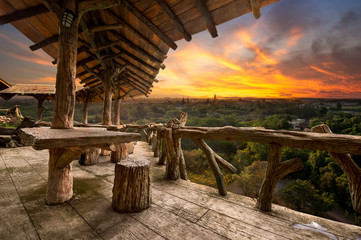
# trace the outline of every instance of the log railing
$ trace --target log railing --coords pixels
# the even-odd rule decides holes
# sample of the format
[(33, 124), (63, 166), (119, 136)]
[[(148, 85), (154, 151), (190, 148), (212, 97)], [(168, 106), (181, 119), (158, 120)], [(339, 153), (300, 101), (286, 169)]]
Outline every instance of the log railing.
[(235, 174), (236, 168), (217, 154), (208, 146), (204, 140), (215, 140), (249, 142), (256, 142), (270, 145), (269, 146), (266, 175), (259, 191), (259, 196), (257, 200), (256, 207), (263, 211), (271, 211), (273, 193), (276, 185), (281, 178), (290, 173), (299, 170), (303, 168), (301, 159), (297, 158), (281, 162), (281, 147), (289, 147), (328, 151), (345, 173), (348, 179), (351, 197), (354, 210), (361, 213), (361, 170), (348, 154), (361, 154), (361, 136), (353, 136), (349, 135), (333, 134), (326, 125), (320, 125), (313, 128), (311, 132), (301, 132), (281, 130), (271, 130), (258, 127), (234, 127), (230, 126), (220, 127), (186, 127), (187, 113), (181, 113), (179, 119), (172, 119), (166, 124), (130, 125), (124, 125), (124, 129), (135, 128), (139, 132), (143, 132), (147, 139), (147, 142), (152, 145), (155, 157), (159, 157), (159, 164), (166, 164), (166, 168), (165, 179), (171, 180), (182, 179), (187, 180), (187, 176), (183, 154), (181, 147), (181, 139), (186, 138), (191, 139), (205, 154), (215, 177), (220, 195), (225, 196), (227, 193), (222, 173), (218, 164), (219, 164)]

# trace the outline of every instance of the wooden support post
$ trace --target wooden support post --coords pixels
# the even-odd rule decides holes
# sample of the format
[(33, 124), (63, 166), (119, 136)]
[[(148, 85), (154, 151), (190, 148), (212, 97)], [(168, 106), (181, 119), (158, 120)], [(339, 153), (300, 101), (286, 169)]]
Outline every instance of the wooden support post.
[(102, 124), (105, 125), (111, 125), (111, 110), (112, 94), (111, 81), (112, 83), (111, 75), (112, 75), (110, 71), (108, 69), (105, 74), (105, 78), (103, 82), (104, 92), (103, 114)]
[(117, 163), (128, 158), (129, 153), (128, 148), (128, 143), (120, 143), (115, 145), (115, 151), (111, 151), (110, 159), (112, 163)]
[(114, 108), (113, 113), (113, 124), (116, 125), (120, 125), (120, 91), (118, 88), (115, 93), (114, 105), (113, 108)]
[(164, 138), (160, 138), (160, 154), (158, 164), (160, 165), (164, 165), (166, 162), (167, 154), (165, 140)]
[(152, 150), (154, 154), (154, 157), (158, 157), (159, 155), (159, 148), (158, 150), (157, 144), (159, 136), (156, 130), (154, 132), (153, 130), (153, 135), (151, 143), (152, 147)]
[(40, 121), (42, 118), (42, 114), (44, 110), (43, 104), (46, 98), (45, 96), (41, 96), (39, 95), (34, 97), (36, 98), (38, 102), (37, 111), (37, 121)]
[[(343, 154), (328, 152), (331, 156), (339, 165), (345, 174), (348, 180), (349, 190), (351, 197), (352, 204), (355, 211), (361, 214), (361, 169), (353, 160), (349, 154)], [(328, 126), (324, 124), (311, 128), (312, 132), (321, 133), (333, 133)]]
[(209, 164), (213, 172), (216, 179), (217, 184), (219, 193), (220, 195), (225, 196), (227, 195), (227, 192), (223, 177), (223, 175), (215, 159), (215, 156), (213, 150), (205, 143), (203, 139), (192, 139), (195, 144), (204, 152), (207, 158)]
[(83, 111), (82, 109), (83, 117), (83, 123), (86, 124), (87, 124), (88, 114), (87, 110), (88, 106), (88, 101), (86, 100), (84, 100), (83, 105)]
[(46, 200), (47, 204), (56, 204), (63, 203), (71, 199), (73, 194), (73, 179), (71, 169), (72, 171), (72, 163), (68, 164), (63, 168), (58, 168), (57, 166), (59, 159), (67, 150), (62, 148), (57, 149), (49, 149), (48, 179)]
[(259, 196), (257, 200), (256, 207), (262, 211), (271, 211), (272, 203), (272, 199), (274, 190), (279, 180), (286, 175), (292, 172), (299, 170), (303, 168), (302, 160), (297, 158), (289, 160), (282, 162), (280, 161), (281, 155), (281, 145), (277, 144), (270, 144), (268, 152), (268, 162), (266, 174), (265, 178), (263, 181), (259, 191)]
[(151, 203), (151, 187), (150, 168), (150, 164), (148, 160), (139, 159), (134, 161), (126, 160), (116, 164), (115, 171), (114, 185), (113, 189), (112, 206), (113, 209), (118, 212), (139, 212), (149, 207)]
[(175, 150), (173, 138), (172, 133), (172, 129), (170, 128), (164, 128), (162, 131), (161, 135), (165, 138), (165, 142), (167, 155), (166, 169), (165, 178), (167, 180), (175, 180), (179, 179), (180, 175), (179, 170), (179, 158), (177, 158), (176, 150)]
[[(59, 24), (59, 36), (58, 59), (56, 79), (56, 91), (55, 96), (56, 100), (54, 106), (54, 113), (51, 125), (52, 128), (73, 128), (73, 121), (75, 101), (75, 89), (76, 67), (78, 28), (79, 22), (76, 18), (71, 27), (67, 28)], [(65, 7), (76, 13), (76, 1), (65, 0), (67, 1), (63, 1)]]

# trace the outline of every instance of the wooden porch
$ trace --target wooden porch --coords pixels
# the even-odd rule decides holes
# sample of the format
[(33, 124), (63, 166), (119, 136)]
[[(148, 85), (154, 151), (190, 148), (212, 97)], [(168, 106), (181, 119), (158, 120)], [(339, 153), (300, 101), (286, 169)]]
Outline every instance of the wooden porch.
[(146, 157), (152, 164), (152, 204), (150, 208), (140, 213), (128, 214), (121, 214), (112, 210), (111, 205), (114, 174), (114, 164), (109, 161), (109, 157), (103, 157), (100, 164), (93, 166), (80, 166), (77, 161), (73, 161), (74, 195), (72, 199), (64, 204), (49, 206), (45, 204), (48, 165), (48, 150), (36, 151), (29, 147), (13, 149), (0, 148), (0, 202), (1, 206), (0, 221), (0, 239), (182, 239), (357, 239), (361, 238), (361, 227), (341, 223), (297, 212), (274, 204), (271, 213), (261, 212), (255, 208), (256, 200), (230, 193), (225, 197), (219, 196), (217, 190), (182, 180), (172, 181), (163, 181), (164, 167), (156, 164), (159, 158), (154, 158), (149, 145), (144, 142), (139, 142), (130, 158)]

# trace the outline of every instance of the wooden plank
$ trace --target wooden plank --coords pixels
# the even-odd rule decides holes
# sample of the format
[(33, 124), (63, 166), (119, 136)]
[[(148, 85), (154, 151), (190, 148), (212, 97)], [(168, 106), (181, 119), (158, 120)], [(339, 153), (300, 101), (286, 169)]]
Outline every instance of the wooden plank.
[(175, 50), (177, 47), (177, 46), (174, 42), (174, 41), (161, 31), (160, 32), (159, 28), (155, 25), (147, 18), (135, 7), (125, 0), (121, 1), (121, 6), (123, 6), (125, 8), (135, 16), (142, 22), (150, 29), (165, 43), (173, 49)]
[(196, 0), (196, 3), (198, 8), (202, 14), (203, 17), (206, 23), (207, 27), (208, 30), (212, 37), (214, 38), (218, 36), (217, 30), (215, 26), (214, 22), (207, 7), (207, 6), (203, 0)]
[(213, 232), (198, 225), (192, 224), (188, 221), (169, 212), (155, 205), (153, 205), (148, 209), (136, 214), (130, 214), (132, 216), (146, 226), (160, 235), (168, 239), (180, 240), (189, 239), (210, 239), (214, 240), (219, 239), (227, 239)]
[(187, 31), (184, 27), (184, 26), (178, 17), (169, 6), (165, 0), (156, 0), (156, 1), (161, 7), (166, 14), (176, 27), (183, 35), (185, 40), (187, 41), (191, 41), (192, 37)]
[(104, 145), (114, 143), (118, 143), (136, 141), (140, 140), (141, 136), (137, 133), (126, 133), (120, 132), (106, 131), (103, 129), (88, 128), (62, 129), (36, 128), (25, 128), (21, 130), (21, 138), (24, 139), (28, 138), (28, 141), (33, 141), (33, 148), (39, 150), (39, 149), (77, 147)]
[(174, 136), (178, 138), (196, 138), (214, 140), (236, 141), (247, 142), (256, 142), (268, 144), (273, 143), (277, 143), (282, 146), (286, 146), (298, 148), (318, 150), (322, 150), (339, 153), (360, 154), (361, 152), (361, 136), (356, 136), (340, 134), (323, 134), (319, 133), (303, 132), (280, 130), (271, 130), (262, 128), (248, 127), (235, 127), (227, 126), (225, 127), (216, 127), (212, 128), (202, 127), (184, 127), (173, 131)]
[(42, 4), (40, 5), (39, 5), (21, 10), (14, 12), (14, 13), (2, 16), (0, 16), (0, 26), (5, 24), (31, 17), (45, 13), (49, 12), (49, 10)]

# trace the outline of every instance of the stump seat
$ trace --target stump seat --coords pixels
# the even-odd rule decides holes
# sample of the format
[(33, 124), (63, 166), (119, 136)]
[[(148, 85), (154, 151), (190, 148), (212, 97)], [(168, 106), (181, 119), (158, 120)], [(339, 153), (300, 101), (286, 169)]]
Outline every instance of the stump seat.
[(123, 212), (131, 213), (135, 212), (139, 212), (149, 207), (151, 203), (151, 194), (150, 163), (148, 160), (142, 159), (136, 160), (123, 160), (116, 164), (115, 169), (115, 173), (113, 191), (112, 203), (112, 207), (115, 211), (125, 213)]

